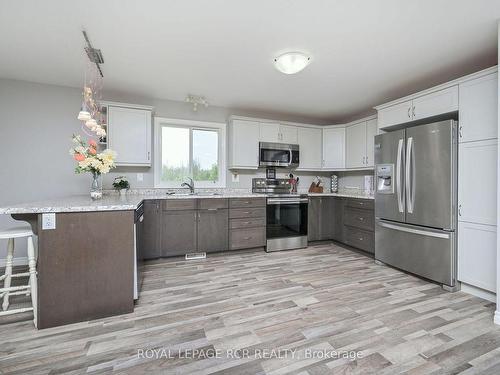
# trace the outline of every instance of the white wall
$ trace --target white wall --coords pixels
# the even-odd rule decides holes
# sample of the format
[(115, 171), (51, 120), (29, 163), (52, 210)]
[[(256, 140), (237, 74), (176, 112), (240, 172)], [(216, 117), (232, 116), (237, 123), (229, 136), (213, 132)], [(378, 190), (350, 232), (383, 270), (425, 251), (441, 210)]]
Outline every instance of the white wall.
[[(31, 201), (73, 194), (85, 193), (89, 187), (89, 177), (74, 175), (74, 164), (68, 152), (71, 146), (71, 135), (79, 130), (79, 123), (75, 115), (81, 104), (81, 94), (79, 90), (54, 86), (0, 79), (0, 206), (14, 203)], [(22, 223), (16, 222), (7, 215), (0, 215), (0, 228), (12, 225), (22, 225)], [(0, 259), (4, 260), (6, 243), (0, 240)], [(17, 252), (16, 256), (25, 256), (25, 250)], [(25, 248), (24, 242), (19, 241), (19, 247)]]

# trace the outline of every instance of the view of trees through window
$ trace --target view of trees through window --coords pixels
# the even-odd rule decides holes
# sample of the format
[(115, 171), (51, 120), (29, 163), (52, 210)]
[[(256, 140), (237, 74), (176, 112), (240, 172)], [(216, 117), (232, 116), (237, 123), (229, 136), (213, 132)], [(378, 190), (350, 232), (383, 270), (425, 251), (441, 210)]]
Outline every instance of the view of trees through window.
[(217, 181), (219, 177), (218, 152), (218, 142), (219, 135), (217, 130), (207, 129), (194, 129), (182, 127), (162, 126), (162, 165), (161, 180), (164, 182), (183, 182), (187, 176), (191, 177), (196, 181)]

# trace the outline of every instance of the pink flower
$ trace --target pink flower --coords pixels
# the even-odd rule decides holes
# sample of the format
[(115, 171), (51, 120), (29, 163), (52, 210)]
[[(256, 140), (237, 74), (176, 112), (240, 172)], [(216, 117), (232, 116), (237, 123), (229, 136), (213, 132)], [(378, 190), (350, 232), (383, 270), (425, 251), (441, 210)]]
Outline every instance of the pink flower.
[(95, 148), (91, 147), (90, 147), (88, 151), (90, 155), (91, 154), (92, 155), (96, 155), (96, 153), (97, 153)]
[(74, 155), (74, 159), (79, 162), (85, 160), (85, 156), (83, 154), (77, 153)]
[(97, 144), (95, 140), (91, 139), (89, 141), (89, 145), (94, 148), (98, 147), (97, 146)]

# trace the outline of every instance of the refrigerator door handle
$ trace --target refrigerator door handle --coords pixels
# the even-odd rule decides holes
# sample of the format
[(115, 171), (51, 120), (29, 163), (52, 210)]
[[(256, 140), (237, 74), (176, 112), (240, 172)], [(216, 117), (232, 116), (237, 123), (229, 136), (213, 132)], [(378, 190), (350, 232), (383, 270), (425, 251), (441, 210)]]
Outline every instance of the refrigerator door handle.
[(413, 160), (412, 161), (413, 141), (413, 137), (409, 137), (407, 141), (406, 160), (405, 183), (406, 187), (406, 191), (407, 213), (413, 213), (413, 200), (414, 188), (411, 173), (411, 167)]
[(378, 224), (383, 227), (386, 228), (404, 232), (420, 235), (431, 237), (447, 239), (449, 239), (451, 234), (449, 233), (441, 233), (423, 230), (421, 229), (415, 229), (407, 227), (399, 226), (394, 224), (390, 224), (385, 222), (380, 221)]
[(402, 179), (403, 175), (402, 166), (403, 148), (403, 144), (404, 140), (400, 138), (398, 142), (397, 161), (396, 171), (397, 175), (396, 182), (396, 187), (398, 203), (398, 209), (400, 213), (404, 213), (404, 198), (402, 190)]

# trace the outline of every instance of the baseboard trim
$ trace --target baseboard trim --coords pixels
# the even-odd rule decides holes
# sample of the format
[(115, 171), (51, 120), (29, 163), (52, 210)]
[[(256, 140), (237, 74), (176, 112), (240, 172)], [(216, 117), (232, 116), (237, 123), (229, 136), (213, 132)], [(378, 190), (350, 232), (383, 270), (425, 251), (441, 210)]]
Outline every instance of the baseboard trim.
[(500, 325), (500, 311), (496, 310), (498, 311), (495, 311), (494, 319), (494, 323), (497, 325)]
[(461, 282), (461, 291), (467, 293), (494, 303), (496, 303), (496, 294), (492, 292), (467, 284), (463, 282)]
[[(28, 265), (28, 258), (26, 257), (17, 257), (13, 259), (13, 266), (19, 266)], [(6, 259), (4, 258), (2, 259), (0, 259), (0, 268), (4, 268), (6, 265)]]

